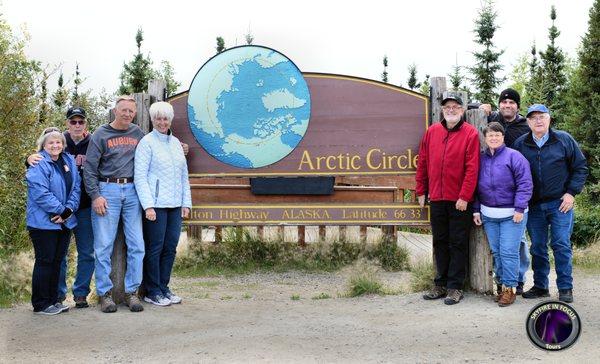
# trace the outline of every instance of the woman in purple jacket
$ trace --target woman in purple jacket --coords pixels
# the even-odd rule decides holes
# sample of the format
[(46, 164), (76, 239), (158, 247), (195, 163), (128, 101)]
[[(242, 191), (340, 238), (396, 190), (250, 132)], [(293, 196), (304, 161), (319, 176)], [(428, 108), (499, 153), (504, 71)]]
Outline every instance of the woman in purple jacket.
[(528, 203), (532, 195), (533, 185), (529, 162), (517, 151), (506, 147), (504, 143), (504, 128), (498, 122), (491, 122), (483, 131), (487, 148), (481, 155), (478, 184), (478, 197), (474, 204), (474, 224), (479, 225), (483, 224), (494, 259), (494, 267), (499, 294), (497, 297), (498, 305), (502, 307), (512, 304), (515, 300), (519, 266), (519, 248), (522, 236), (526, 228)]

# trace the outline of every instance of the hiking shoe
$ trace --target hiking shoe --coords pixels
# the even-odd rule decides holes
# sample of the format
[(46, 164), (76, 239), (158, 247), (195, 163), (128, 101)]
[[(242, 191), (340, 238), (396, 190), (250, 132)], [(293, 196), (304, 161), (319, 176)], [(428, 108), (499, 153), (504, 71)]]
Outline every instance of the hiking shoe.
[(559, 289), (559, 300), (566, 303), (572, 303), (573, 301), (573, 296), (572, 289)]
[(427, 293), (422, 296), (424, 300), (433, 300), (445, 297), (447, 293), (447, 291), (445, 287), (439, 286), (434, 286), (434, 287), (427, 292)]
[(516, 289), (516, 295), (522, 295), (524, 290), (524, 282), (518, 282)]
[(502, 284), (497, 284), (497, 293), (494, 298), (494, 302), (499, 302), (500, 299), (502, 295)]
[(34, 311), (34, 314), (40, 315), (44, 315), (49, 316), (60, 314), (62, 311), (54, 305), (50, 305), (52, 306), (48, 306), (46, 309), (38, 311)]
[(145, 302), (150, 303), (154, 305), (161, 306), (168, 306), (172, 303), (171, 302), (170, 300), (161, 295), (156, 295), (152, 296), (145, 296), (144, 299)]
[(170, 300), (171, 304), (179, 304), (182, 302), (182, 298), (176, 295), (171, 292), (166, 292), (168, 293), (164, 296), (169, 300)]
[(516, 289), (513, 287), (503, 287), (503, 289), (502, 293), (498, 302), (499, 307), (505, 307), (510, 305), (515, 302), (516, 298)]
[(459, 303), (462, 298), (463, 298), (463, 294), (461, 290), (457, 289), (448, 289), (448, 293), (446, 299), (445, 297), (444, 303), (447, 305), (453, 305)]
[(125, 293), (125, 302), (126, 304), (129, 308), (131, 312), (140, 312), (144, 310), (143, 306), (140, 301), (138, 295), (137, 297), (137, 292), (132, 292), (134, 293)]
[(64, 312), (68, 312), (69, 310), (69, 306), (65, 305), (61, 302), (57, 302), (54, 306), (61, 311), (60, 312), (60, 313)]
[(85, 308), (89, 307), (89, 305), (86, 299), (86, 296), (75, 296), (74, 299), (76, 308)]
[(112, 295), (110, 291), (104, 294), (104, 295), (100, 297), (100, 303), (101, 311), (105, 313), (112, 313), (117, 311), (117, 306), (112, 299)]
[(548, 289), (544, 289), (533, 286), (532, 288), (527, 291), (522, 293), (522, 297), (528, 299), (535, 298), (548, 297), (550, 296), (549, 291)]

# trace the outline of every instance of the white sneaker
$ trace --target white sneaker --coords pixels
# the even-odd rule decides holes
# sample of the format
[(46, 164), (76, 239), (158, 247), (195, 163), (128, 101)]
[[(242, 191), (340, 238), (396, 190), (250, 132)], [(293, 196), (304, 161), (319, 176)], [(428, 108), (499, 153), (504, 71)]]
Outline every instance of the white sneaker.
[(154, 296), (145, 296), (144, 299), (145, 302), (153, 304), (159, 306), (168, 306), (172, 303), (171, 302), (170, 300), (161, 295), (158, 295)]
[(52, 306), (48, 306), (46, 309), (39, 311), (34, 311), (34, 314), (41, 315), (47, 315), (47, 316), (60, 314), (62, 311), (54, 305), (50, 305)]
[(179, 304), (182, 302), (182, 298), (170, 292), (169, 291), (166, 295), (166, 298), (173, 304)]

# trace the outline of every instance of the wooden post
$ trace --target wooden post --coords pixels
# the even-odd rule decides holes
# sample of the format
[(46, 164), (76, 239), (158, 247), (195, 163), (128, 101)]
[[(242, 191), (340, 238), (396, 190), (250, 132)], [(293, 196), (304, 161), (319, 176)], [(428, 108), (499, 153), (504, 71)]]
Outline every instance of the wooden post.
[(267, 240), (265, 238), (264, 226), (263, 225), (259, 225), (258, 227), (257, 225), (257, 235), (259, 239), (259, 240), (263, 241)]
[(222, 241), (222, 226), (216, 226), (215, 229), (215, 238), (214, 242), (215, 244), (223, 242)]
[(446, 77), (433, 77), (430, 79), (431, 89), (431, 101), (432, 118), (430, 121), (431, 124), (438, 122), (442, 119), (441, 101), (443, 100), (443, 92), (446, 91)]
[(345, 226), (339, 226), (338, 229), (339, 229), (339, 233), (338, 237), (339, 241), (347, 241), (348, 238), (347, 233), (347, 227)]
[(298, 227), (298, 243), (301, 247), (305, 247), (306, 245), (306, 241), (305, 226), (303, 225), (299, 226)]
[(367, 226), (365, 225), (361, 225), (359, 229), (360, 229), (359, 235), (360, 237), (360, 241), (364, 243), (365, 242), (367, 242)]
[[(125, 241), (125, 237), (123, 231), (122, 221), (120, 221), (115, 241), (113, 245), (113, 250), (111, 258), (111, 273), (110, 277), (113, 285), (112, 294), (114, 302), (119, 304), (124, 302), (124, 279), (127, 266), (126, 260), (127, 258), (127, 249)], [(148, 110), (153, 96), (157, 100), (159, 96), (161, 100), (164, 98), (164, 90), (158, 90), (158, 85), (152, 90), (157, 94), (153, 95), (144, 93), (136, 93), (133, 96), (136, 101), (136, 117), (134, 121), (145, 133), (149, 132), (151, 124)], [(111, 116), (109, 114), (109, 121)]]
[(318, 227), (319, 231), (319, 241), (323, 242), (324, 240), (325, 242), (326, 234), (326, 226), (322, 225), (321, 225)]
[[(493, 279), (492, 275), (493, 269), (493, 259), (486, 236), (482, 226), (473, 226), (471, 233), (469, 245), (469, 283), (472, 289), (480, 293), (493, 293)], [(468, 110), (466, 114), (467, 121), (478, 129), (480, 138), (481, 147), (483, 150), (484, 144), (483, 135), (482, 131), (487, 124), (487, 118), (483, 110)]]

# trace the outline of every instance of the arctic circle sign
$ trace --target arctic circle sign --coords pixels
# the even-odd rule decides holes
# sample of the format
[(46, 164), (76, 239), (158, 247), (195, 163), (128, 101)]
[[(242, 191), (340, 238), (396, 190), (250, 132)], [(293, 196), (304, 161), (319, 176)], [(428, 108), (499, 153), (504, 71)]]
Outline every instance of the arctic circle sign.
[(230, 49), (218, 54), (205, 63), (197, 73), (190, 87), (188, 101), (188, 116), (190, 128), (195, 138), (208, 154), (220, 161), (231, 166), (241, 168), (260, 168), (277, 162), (289, 154), (300, 142), (308, 127), (310, 116), (310, 93), (302, 74), (295, 64), (282, 54), (272, 49), (259, 46), (242, 46)]

